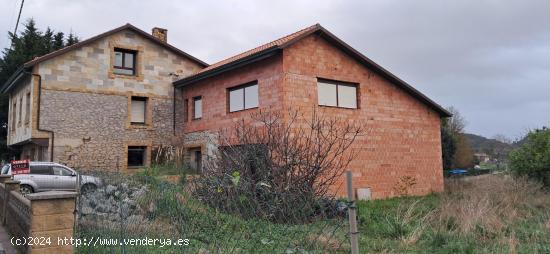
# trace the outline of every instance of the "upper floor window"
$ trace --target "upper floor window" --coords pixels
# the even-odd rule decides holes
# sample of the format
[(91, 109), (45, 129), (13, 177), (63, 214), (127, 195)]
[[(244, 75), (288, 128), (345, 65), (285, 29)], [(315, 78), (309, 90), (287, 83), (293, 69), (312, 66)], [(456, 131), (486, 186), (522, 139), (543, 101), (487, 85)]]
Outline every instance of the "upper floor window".
[(147, 98), (143, 97), (139, 97), (133, 96), (131, 99), (131, 123), (134, 124), (145, 124), (146, 114), (147, 102)]
[(202, 97), (198, 96), (200, 97), (194, 97), (193, 100), (193, 119), (201, 119), (202, 117)]
[(342, 82), (332, 81), (318, 80), (318, 105), (327, 106), (346, 108), (357, 108), (357, 85)]
[(258, 86), (257, 82), (253, 82), (248, 84), (229, 89), (229, 112), (233, 112), (248, 109), (255, 108), (259, 106)]
[(19, 102), (19, 111), (18, 120), (18, 124), (20, 127), (22, 120), (23, 104), (23, 97), (20, 97)]
[(25, 113), (25, 124), (28, 125), (30, 120), (30, 106), (31, 96), (30, 92), (26, 94), (26, 98)]
[(17, 116), (17, 104), (15, 101), (13, 104), (12, 110), (12, 114), (11, 129), (14, 130), (15, 130), (16, 126)]
[(117, 74), (128, 75), (135, 75), (136, 73), (136, 51), (115, 48), (114, 52), (114, 56), (113, 73)]

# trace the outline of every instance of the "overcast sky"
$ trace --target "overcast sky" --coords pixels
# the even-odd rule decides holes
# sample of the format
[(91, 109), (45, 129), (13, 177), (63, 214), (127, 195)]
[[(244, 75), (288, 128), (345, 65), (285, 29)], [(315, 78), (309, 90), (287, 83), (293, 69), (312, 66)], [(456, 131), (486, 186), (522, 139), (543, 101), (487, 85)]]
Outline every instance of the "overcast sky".
[[(458, 109), (467, 120), (466, 131), (490, 137), (500, 133), (515, 138), (525, 133), (527, 129), (550, 125), (550, 1), (481, 1), (444, 1), (440, 0), (422, 1), (323, 1), (319, 0), (305, 1), (184, 1), (48, 0), (26, 0), (21, 21), (34, 18), (41, 30), (48, 26), (55, 30), (66, 32), (73, 31), (83, 40), (129, 22), (146, 31), (155, 26), (168, 28), (168, 39), (171, 44), (210, 64), (313, 24), (319, 23), (352, 46), (445, 107), (452, 106)], [(21, 0), (0, 0), (0, 48), (8, 47), (7, 32), (14, 29)]]

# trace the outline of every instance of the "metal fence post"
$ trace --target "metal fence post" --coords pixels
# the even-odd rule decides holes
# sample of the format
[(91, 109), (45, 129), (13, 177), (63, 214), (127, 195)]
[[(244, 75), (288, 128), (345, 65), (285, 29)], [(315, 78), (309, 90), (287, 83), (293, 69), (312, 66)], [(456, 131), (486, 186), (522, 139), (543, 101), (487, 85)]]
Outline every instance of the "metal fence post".
[(357, 207), (355, 201), (355, 196), (353, 192), (352, 183), (352, 174), (351, 170), (346, 172), (347, 178), (347, 188), (349, 205), (348, 208), (349, 222), (350, 232), (351, 254), (359, 254), (358, 242), (358, 238), (357, 215)]

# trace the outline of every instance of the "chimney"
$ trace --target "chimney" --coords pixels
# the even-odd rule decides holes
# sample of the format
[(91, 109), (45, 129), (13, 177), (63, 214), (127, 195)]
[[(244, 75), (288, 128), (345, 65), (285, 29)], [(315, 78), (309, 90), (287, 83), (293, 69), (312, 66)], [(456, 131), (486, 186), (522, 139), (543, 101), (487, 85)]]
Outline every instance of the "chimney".
[(158, 27), (154, 27), (152, 30), (152, 35), (163, 42), (167, 43), (167, 29), (160, 28)]

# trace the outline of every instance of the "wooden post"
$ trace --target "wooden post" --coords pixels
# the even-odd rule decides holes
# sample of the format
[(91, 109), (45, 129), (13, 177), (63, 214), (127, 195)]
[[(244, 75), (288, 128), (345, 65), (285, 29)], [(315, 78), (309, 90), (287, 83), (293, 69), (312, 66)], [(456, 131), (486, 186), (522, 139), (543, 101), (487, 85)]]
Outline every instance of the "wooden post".
[(356, 212), (357, 207), (355, 203), (355, 196), (353, 192), (352, 181), (352, 174), (351, 170), (346, 172), (347, 178), (347, 188), (349, 205), (348, 208), (349, 222), (350, 232), (351, 254), (359, 254), (358, 241), (357, 215), (357, 210)]

